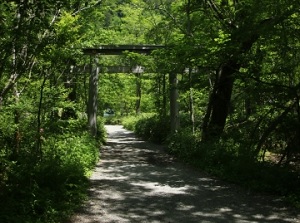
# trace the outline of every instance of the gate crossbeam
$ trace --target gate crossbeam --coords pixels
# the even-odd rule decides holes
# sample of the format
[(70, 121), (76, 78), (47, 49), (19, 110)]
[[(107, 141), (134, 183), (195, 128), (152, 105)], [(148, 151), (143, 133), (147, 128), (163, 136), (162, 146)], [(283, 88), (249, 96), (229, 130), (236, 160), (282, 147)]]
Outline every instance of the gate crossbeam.
[(120, 55), (124, 54), (125, 51), (143, 54), (149, 54), (154, 50), (161, 49), (165, 47), (166, 46), (160, 45), (101, 45), (97, 47), (85, 48), (83, 49), (83, 53), (87, 55), (94, 55), (98, 54), (107, 55)]

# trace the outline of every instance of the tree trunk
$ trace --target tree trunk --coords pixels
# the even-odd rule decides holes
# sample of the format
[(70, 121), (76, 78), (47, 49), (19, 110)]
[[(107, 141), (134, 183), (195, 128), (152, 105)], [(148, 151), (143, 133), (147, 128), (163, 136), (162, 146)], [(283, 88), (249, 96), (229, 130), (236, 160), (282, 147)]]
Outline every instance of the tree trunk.
[(162, 113), (163, 117), (166, 117), (167, 115), (167, 101), (166, 86), (166, 74), (163, 74), (163, 79), (162, 94), (163, 98), (162, 99)]
[(189, 96), (189, 109), (190, 119), (192, 126), (192, 132), (194, 135), (195, 129), (195, 120), (194, 103), (193, 93), (192, 82), (192, 68), (189, 68), (189, 89), (190, 87)]
[(134, 76), (136, 76), (136, 114), (139, 114), (140, 113), (141, 97), (141, 75), (142, 74), (138, 73)]
[[(12, 150), (12, 160), (17, 160), (17, 159), (19, 155), (20, 150), (21, 136), (20, 127), (19, 129), (20, 121), (20, 112), (17, 107), (16, 109), (15, 107), (14, 114), (14, 124), (16, 127), (14, 135), (14, 144)], [(18, 104), (19, 102), (19, 94), (17, 89), (17, 85), (15, 83), (14, 89), (15, 103)]]
[(210, 118), (207, 127), (203, 128), (203, 135), (205, 135), (204, 140), (219, 139), (222, 133), (225, 126), (226, 121), (230, 104), (234, 81), (234, 73), (239, 70), (240, 66), (237, 62), (238, 61), (230, 60), (220, 66), (215, 84), (215, 88), (210, 98), (209, 103), (211, 107), (208, 112), (210, 112), (206, 115)]
[[(228, 55), (229, 59), (226, 61), (218, 68), (216, 78), (213, 92), (210, 98), (209, 105), (212, 109), (208, 109), (211, 113), (206, 115), (209, 121), (207, 127), (203, 129), (203, 135), (205, 136), (205, 140), (218, 140), (221, 136), (223, 132), (226, 122), (231, 101), (231, 97), (233, 89), (234, 80), (235, 80), (234, 74), (240, 70), (241, 66), (241, 62), (239, 56), (243, 54), (248, 52), (259, 37), (258, 31), (249, 34), (247, 39), (241, 40), (233, 34), (233, 43), (240, 43), (240, 47), (238, 47), (235, 51)], [(239, 33), (237, 29), (235, 34)]]
[(97, 136), (97, 105), (98, 87), (98, 83), (99, 69), (97, 65), (98, 65), (98, 59), (96, 58), (95, 57), (93, 61), (93, 56), (91, 56), (90, 60), (91, 70), (89, 84), (89, 89), (88, 108), (88, 124), (90, 131), (91, 135), (95, 137)]
[(41, 120), (42, 114), (43, 102), (43, 98), (44, 90), (47, 78), (45, 74), (44, 77), (42, 84), (40, 88), (40, 94), (38, 110), (37, 119), (37, 133), (36, 150), (36, 158), (42, 159), (42, 136), (44, 129), (43, 131)]
[(170, 113), (171, 127), (171, 131), (172, 133), (176, 132), (179, 128), (180, 124), (179, 117), (179, 110), (178, 97), (179, 97), (177, 85), (178, 83), (177, 75), (176, 73), (173, 73), (169, 74), (170, 92)]

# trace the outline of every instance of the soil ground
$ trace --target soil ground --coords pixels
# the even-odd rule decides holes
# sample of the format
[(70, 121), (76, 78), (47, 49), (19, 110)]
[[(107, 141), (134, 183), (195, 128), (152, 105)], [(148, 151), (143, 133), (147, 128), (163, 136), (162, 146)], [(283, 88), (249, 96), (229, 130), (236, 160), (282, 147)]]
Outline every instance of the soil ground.
[(177, 223), (216, 223), (220, 222), (239, 223), (253, 222), (266, 223), (281, 223), (300, 222), (300, 212), (288, 206), (279, 198), (271, 196), (258, 194), (247, 191), (235, 185), (227, 183), (195, 170), (175, 160), (164, 151), (163, 147), (136, 138), (133, 133), (124, 129), (120, 126), (106, 126), (108, 133), (108, 142), (101, 150), (101, 160), (95, 169), (90, 179), (91, 185), (89, 192), (89, 198), (79, 212), (72, 217), (71, 223), (111, 223), (115, 222), (124, 223), (141, 222), (161, 223)]

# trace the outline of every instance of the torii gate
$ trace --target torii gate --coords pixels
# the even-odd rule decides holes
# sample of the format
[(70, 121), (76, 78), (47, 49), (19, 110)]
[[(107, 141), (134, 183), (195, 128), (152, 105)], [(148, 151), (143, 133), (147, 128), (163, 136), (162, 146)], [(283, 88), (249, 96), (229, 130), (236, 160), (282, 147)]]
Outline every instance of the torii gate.
[[(131, 52), (149, 55), (154, 50), (161, 49), (165, 47), (161, 45), (102, 45), (98, 47), (88, 48), (84, 48), (82, 52), (86, 55), (90, 55), (90, 74), (89, 85), (88, 106), (87, 110), (88, 116), (88, 125), (92, 136), (96, 137), (97, 133), (97, 106), (98, 84), (99, 70), (98, 63), (98, 59), (95, 55), (121, 55), (125, 52)], [(171, 131), (175, 131), (179, 128), (179, 124), (178, 111), (179, 113), (178, 104), (177, 75), (173, 73), (169, 75), (170, 89), (170, 105), (171, 127)]]

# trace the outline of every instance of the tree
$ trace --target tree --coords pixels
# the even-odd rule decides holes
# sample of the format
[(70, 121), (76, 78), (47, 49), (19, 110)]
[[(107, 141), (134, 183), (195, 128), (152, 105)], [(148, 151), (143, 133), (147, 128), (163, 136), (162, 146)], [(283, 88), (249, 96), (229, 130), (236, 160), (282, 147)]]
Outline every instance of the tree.
[[(231, 97), (236, 76), (243, 64), (247, 63), (245, 60), (245, 55), (248, 54), (252, 47), (258, 40), (258, 39), (266, 36), (268, 32), (271, 33), (276, 25), (280, 24), (294, 14), (298, 12), (298, 4), (294, 2), (287, 3), (270, 1), (258, 9), (255, 1), (250, 2), (220, 1), (222, 2), (210, 0), (212, 1), (207, 1), (208, 12), (217, 19), (227, 36), (229, 37), (224, 46), (222, 59), (219, 66), (216, 70), (216, 76), (207, 111), (206, 118), (203, 124), (203, 140), (218, 139), (223, 132), (228, 114), (229, 107), (231, 102)], [(274, 15), (272, 10), (276, 10)], [(284, 10), (278, 10), (279, 9), (286, 9)]]

